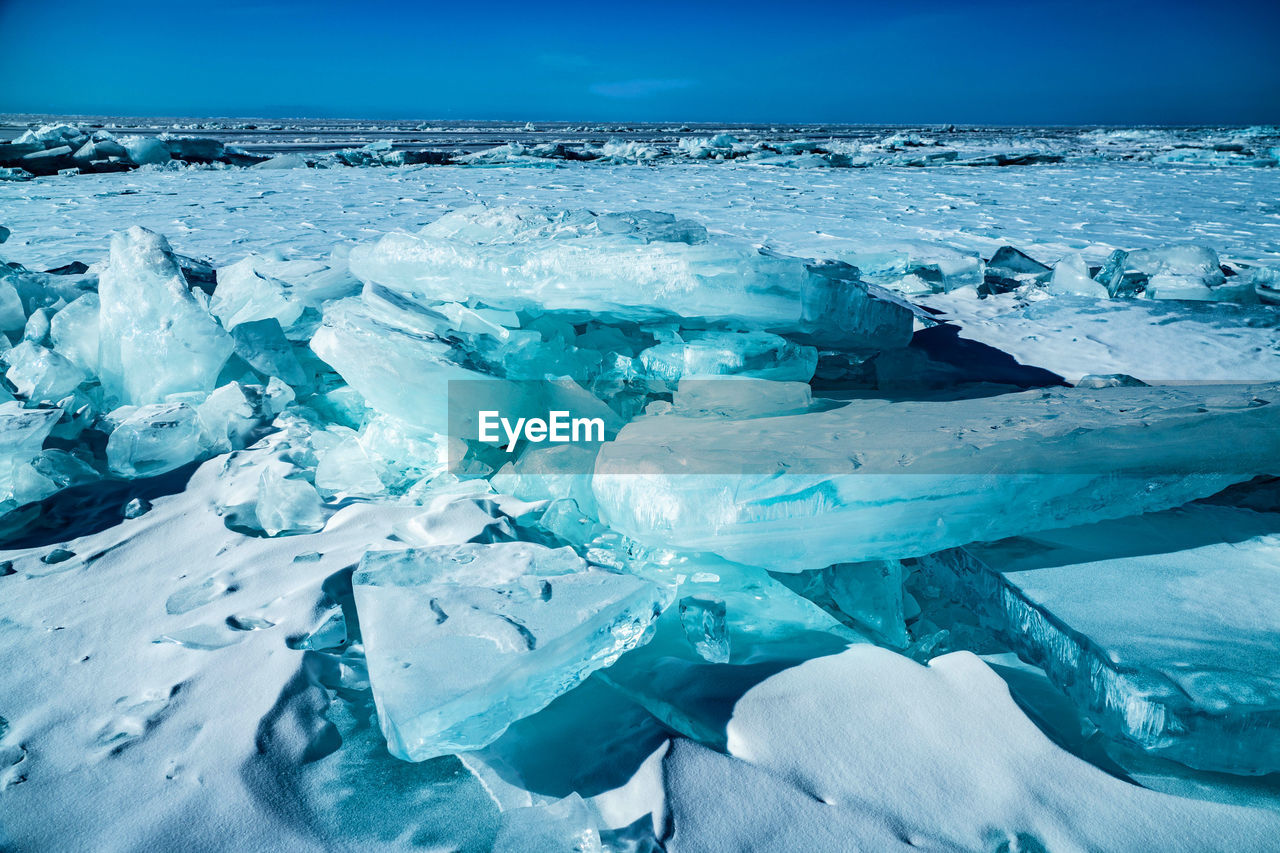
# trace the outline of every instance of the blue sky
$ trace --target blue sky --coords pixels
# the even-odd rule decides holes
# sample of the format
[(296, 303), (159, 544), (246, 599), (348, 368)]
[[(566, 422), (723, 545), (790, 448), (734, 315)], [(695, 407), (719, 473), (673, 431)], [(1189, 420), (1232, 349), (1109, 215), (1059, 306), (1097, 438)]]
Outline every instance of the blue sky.
[(265, 0), (183, 3), (135, 0), (123, 5), (92, 0), (0, 0), (0, 111), (135, 115), (301, 116), (448, 119), (1014, 124), (1280, 123), (1280, 3), (1125, 0), (1072, 2), (869, 3), (707, 2), (454, 2), (439, 4)]

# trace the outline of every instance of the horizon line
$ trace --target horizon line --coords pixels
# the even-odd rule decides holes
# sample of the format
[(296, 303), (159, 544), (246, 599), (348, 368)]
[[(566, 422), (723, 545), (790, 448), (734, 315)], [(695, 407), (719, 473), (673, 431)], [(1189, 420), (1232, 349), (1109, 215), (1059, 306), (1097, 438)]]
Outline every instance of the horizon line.
[(1217, 128), (1280, 127), (1280, 122), (1227, 122), (1179, 123), (1141, 122), (1137, 123), (1085, 122), (1008, 123), (996, 122), (915, 121), (911, 122), (806, 120), (764, 121), (665, 119), (633, 121), (619, 120), (532, 118), (526, 117), (504, 118), (375, 118), (363, 116), (286, 115), (184, 114), (143, 113), (127, 114), (64, 112), (0, 112), (0, 120), (25, 118), (137, 120), (176, 119), (254, 121), (411, 122), (441, 124), (477, 123), (506, 124), (533, 123), (566, 125), (570, 124), (621, 125), (635, 126), (698, 125), (718, 128), (775, 126), (798, 127), (817, 125), (832, 127), (877, 127), (892, 128), (913, 127), (937, 129), (1040, 128), (1119, 128), (1134, 129), (1157, 128)]

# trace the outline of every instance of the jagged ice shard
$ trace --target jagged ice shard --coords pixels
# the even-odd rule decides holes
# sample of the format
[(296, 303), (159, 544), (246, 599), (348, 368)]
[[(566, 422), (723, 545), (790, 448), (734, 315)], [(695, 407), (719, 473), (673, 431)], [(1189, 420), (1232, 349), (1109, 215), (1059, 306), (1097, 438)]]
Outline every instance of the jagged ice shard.
[(166, 395), (181, 392), (211, 392), (220, 371), (235, 347), (230, 337), (191, 292), (165, 237), (135, 226), (113, 236), (108, 263), (100, 278), (98, 292), (100, 303), (100, 379), (109, 398), (133, 405), (160, 402)]

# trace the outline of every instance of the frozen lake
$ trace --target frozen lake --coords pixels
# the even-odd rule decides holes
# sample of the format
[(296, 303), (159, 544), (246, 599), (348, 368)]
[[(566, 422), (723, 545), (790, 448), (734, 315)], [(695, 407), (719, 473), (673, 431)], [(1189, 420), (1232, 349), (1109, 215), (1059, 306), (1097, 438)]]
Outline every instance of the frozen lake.
[[(114, 132), (183, 131), (266, 152), (331, 152), (371, 143), (497, 153), (468, 165), (344, 167), (327, 153), (296, 169), (154, 164), (129, 171), (0, 181), (0, 272), (0, 715), (0, 849), (114, 837), (120, 850), (164, 845), (180, 826), (196, 849), (604, 851), (746, 849), (997, 850), (1269, 850), (1280, 828), (1274, 722), (1280, 715), (1276, 612), (1258, 592), (1280, 565), (1280, 443), (1280, 181), (1274, 129), (939, 131), (958, 156), (1037, 151), (1062, 161), (1003, 167), (900, 163), (937, 146), (878, 128), (661, 127), (201, 122), (121, 125)], [(514, 379), (541, 412), (577, 405), (609, 422), (604, 447), (491, 446), (483, 436), (443, 435), (448, 383)], [(1022, 609), (992, 605), (1006, 556), (1031, 550), (1106, 576), (1109, 595), (1143, 606), (1140, 630), (1117, 623), (1093, 639), (1097, 600), (1053, 589)], [(559, 139), (587, 147), (614, 138), (664, 150), (653, 162), (574, 162), (528, 148)], [(1140, 675), (1068, 669), (1103, 648), (1139, 646), (1160, 627), (1161, 655), (1132, 655)], [(1179, 532), (1177, 560), (1133, 532), (1157, 511)], [(1258, 648), (1241, 673), (1219, 652), (1170, 662), (1180, 649)], [(807, 138), (825, 139), (832, 159), (756, 147)], [(1215, 595), (1243, 615), (1197, 611), (1210, 564)], [(1239, 724), (1260, 747), (1235, 748), (1218, 734)], [(1096, 696), (1146, 715), (1124, 727)], [(745, 141), (705, 146), (694, 138), (722, 131)], [(53, 804), (78, 803), (52, 836)], [(1167, 670), (1197, 690), (1164, 689)], [(988, 542), (980, 572), (967, 552)]]

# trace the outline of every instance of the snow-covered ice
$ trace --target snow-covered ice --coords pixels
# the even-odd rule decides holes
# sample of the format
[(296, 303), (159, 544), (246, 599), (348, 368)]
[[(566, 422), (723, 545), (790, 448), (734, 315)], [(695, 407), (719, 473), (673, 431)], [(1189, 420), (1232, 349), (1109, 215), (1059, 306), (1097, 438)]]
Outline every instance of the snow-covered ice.
[(1140, 517), (977, 545), (935, 557), (935, 571), (999, 615), (1015, 649), (1043, 667), (1102, 728), (1150, 752), (1203, 769), (1252, 774), (1275, 773), (1280, 767), (1280, 755), (1274, 733), (1280, 708), (1280, 663), (1275, 652), (1280, 633), (1273, 597), (1280, 568), (1280, 515), (1224, 506), (1198, 505)]

